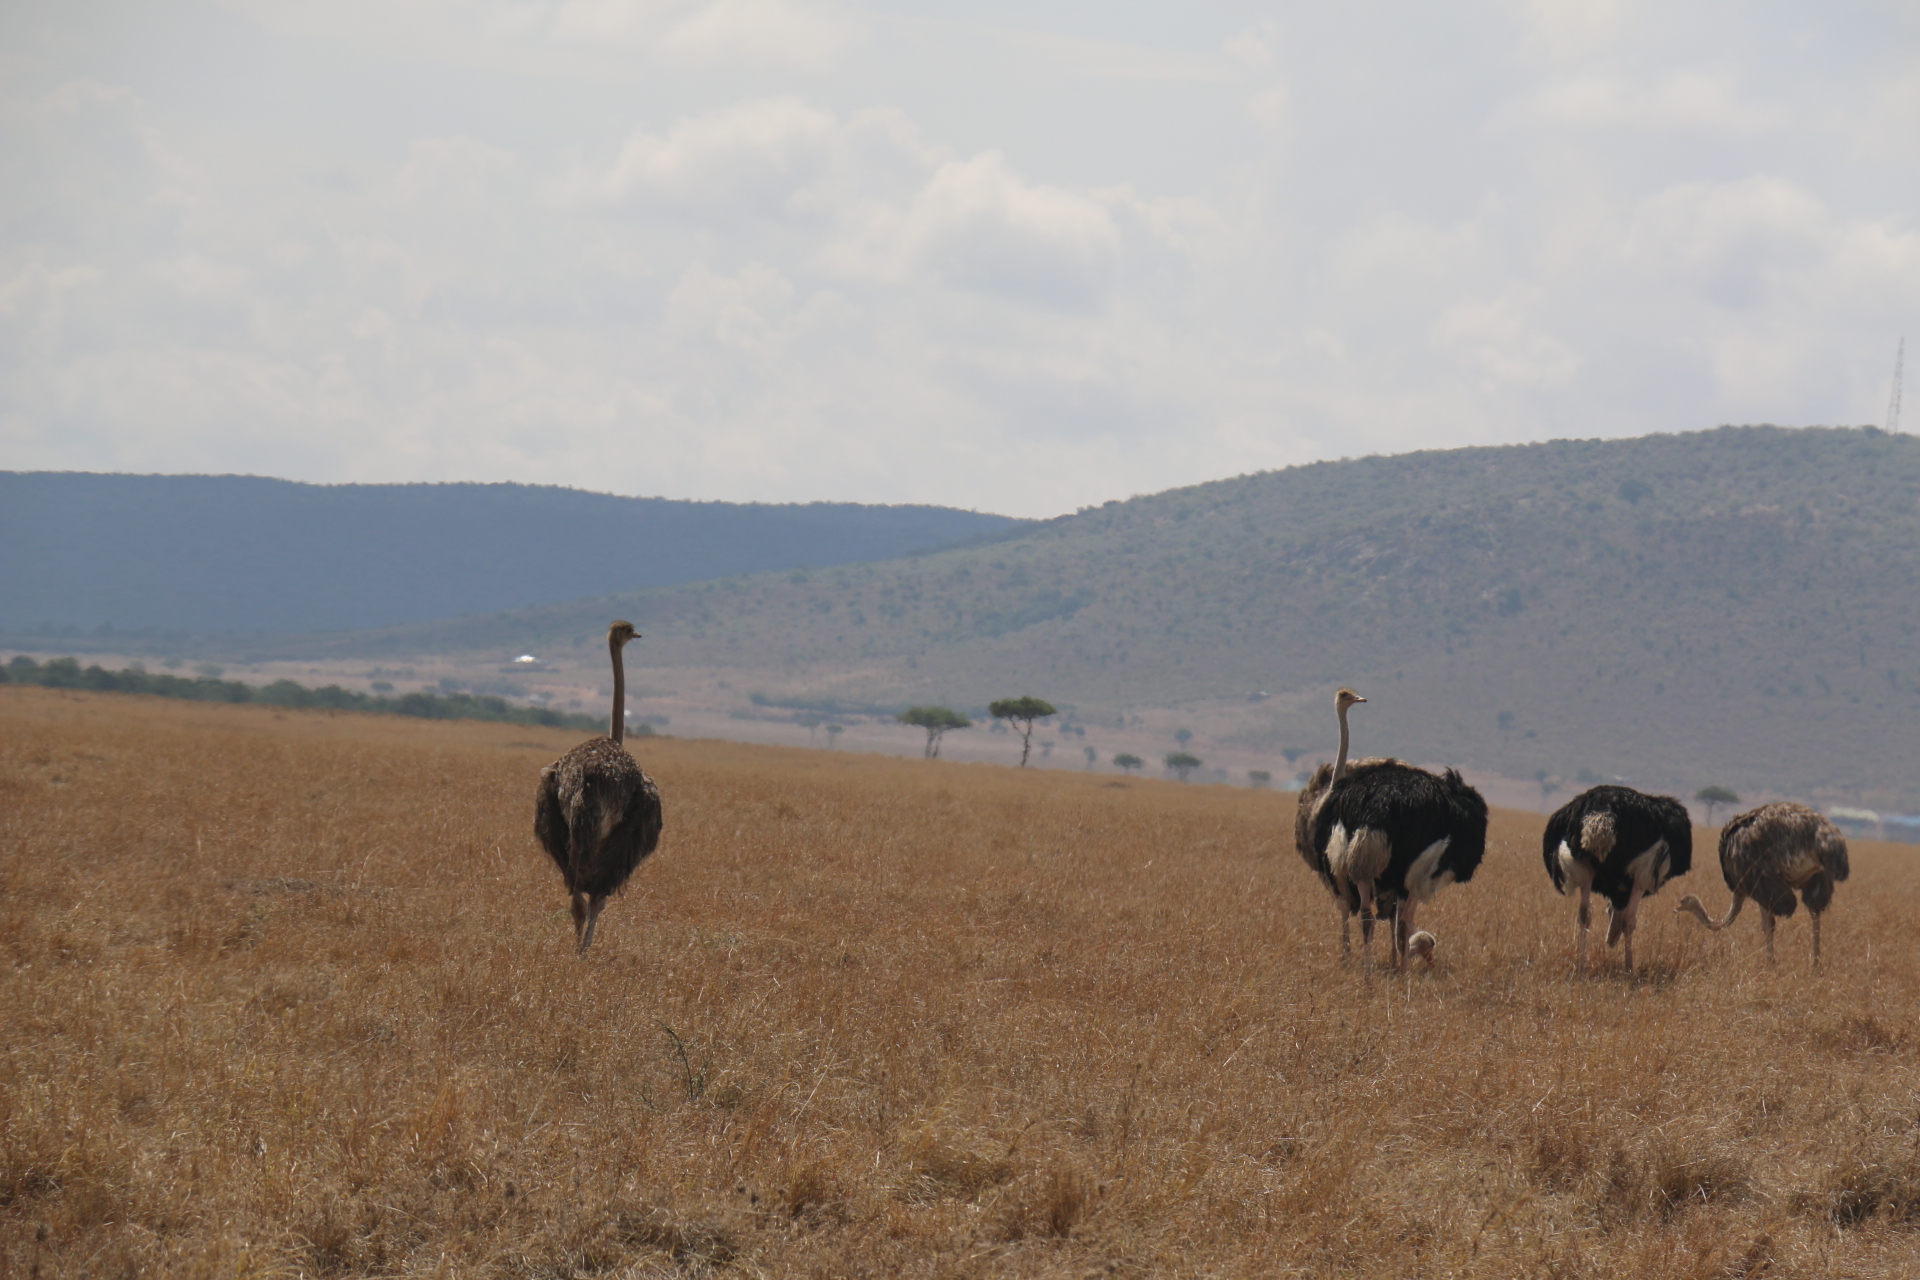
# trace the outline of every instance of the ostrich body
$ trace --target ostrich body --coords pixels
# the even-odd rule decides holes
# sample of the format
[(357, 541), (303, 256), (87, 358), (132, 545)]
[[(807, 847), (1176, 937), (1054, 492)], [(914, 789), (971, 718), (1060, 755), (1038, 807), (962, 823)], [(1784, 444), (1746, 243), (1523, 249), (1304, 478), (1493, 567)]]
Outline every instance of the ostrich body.
[(609, 735), (581, 743), (542, 771), (534, 821), (536, 836), (561, 871), (571, 902), (579, 954), (584, 956), (592, 942), (597, 919), (608, 897), (621, 889), (639, 863), (655, 850), (663, 827), (659, 790), (623, 746), (625, 686), (622, 649), (637, 634), (630, 622), (615, 621), (607, 634), (615, 685)]
[(1687, 873), (1691, 868), (1692, 828), (1687, 809), (1672, 797), (1650, 796), (1625, 786), (1603, 785), (1584, 792), (1553, 813), (1543, 834), (1543, 859), (1557, 890), (1564, 896), (1571, 889), (1579, 890), (1579, 969), (1586, 973), (1591, 896), (1597, 893), (1609, 902), (1608, 947), (1623, 941), (1626, 970), (1633, 971), (1633, 939), (1640, 900), (1671, 879)]
[[(1484, 800), (1453, 769), (1437, 775), (1395, 759), (1373, 759), (1346, 766), (1347, 708), (1365, 700), (1345, 688), (1335, 698), (1342, 729), (1342, 748), (1323, 793), (1310, 803), (1305, 821), (1315, 869), (1349, 913), (1357, 912), (1362, 919), (1363, 950), (1371, 961), (1371, 920), (1391, 913), (1394, 919), (1393, 948), (1396, 966), (1405, 962), (1416, 909), (1448, 884), (1470, 880), (1484, 855), (1488, 814)], [(1431, 942), (1422, 953), (1431, 960)]]
[(1769, 963), (1775, 960), (1774, 935), (1776, 917), (1791, 917), (1802, 900), (1811, 916), (1813, 964), (1819, 964), (1821, 915), (1831, 903), (1837, 882), (1846, 880), (1850, 872), (1846, 839), (1832, 822), (1806, 805), (1776, 801), (1735, 817), (1722, 830), (1718, 847), (1723, 879), (1734, 897), (1725, 916), (1715, 921), (1693, 894), (1682, 898), (1675, 911), (1691, 913), (1714, 932), (1730, 926), (1749, 897), (1761, 913)]

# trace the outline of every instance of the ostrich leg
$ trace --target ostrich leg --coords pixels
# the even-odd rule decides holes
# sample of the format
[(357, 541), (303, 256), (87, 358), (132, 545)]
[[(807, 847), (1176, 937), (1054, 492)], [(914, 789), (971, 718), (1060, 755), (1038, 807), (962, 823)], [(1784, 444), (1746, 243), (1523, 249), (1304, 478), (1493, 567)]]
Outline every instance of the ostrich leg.
[(1821, 914), (1816, 911), (1811, 913), (1812, 942), (1813, 946), (1813, 965), (1817, 968), (1820, 962), (1821, 946)]
[(1362, 923), (1362, 936), (1363, 968), (1370, 974), (1372, 970), (1371, 952), (1374, 918), (1374, 906), (1370, 883), (1360, 882), (1357, 886), (1360, 898), (1360, 912)]
[(1590, 890), (1583, 886), (1580, 890), (1580, 898), (1578, 914), (1579, 948), (1579, 973), (1584, 976), (1588, 969), (1588, 951), (1591, 916), (1590, 909)]
[(1630, 975), (1634, 971), (1633, 936), (1637, 923), (1637, 911), (1643, 891), (1637, 887), (1630, 891), (1629, 903), (1620, 914), (1620, 927), (1624, 950), (1624, 958), (1627, 971)]
[(585, 947), (581, 940), (587, 925), (589, 895), (583, 892), (574, 892), (570, 899), (571, 912), (576, 935), (577, 950), (583, 952)]
[(1410, 960), (1409, 943), (1415, 929), (1415, 917), (1417, 906), (1416, 902), (1409, 901), (1396, 905), (1396, 918), (1394, 935), (1396, 968), (1403, 970), (1408, 969)]
[(1765, 937), (1767, 952), (1767, 957), (1770, 964), (1775, 963), (1775, 952), (1774, 939), (1776, 918), (1773, 913), (1762, 909), (1761, 916), (1763, 931)]

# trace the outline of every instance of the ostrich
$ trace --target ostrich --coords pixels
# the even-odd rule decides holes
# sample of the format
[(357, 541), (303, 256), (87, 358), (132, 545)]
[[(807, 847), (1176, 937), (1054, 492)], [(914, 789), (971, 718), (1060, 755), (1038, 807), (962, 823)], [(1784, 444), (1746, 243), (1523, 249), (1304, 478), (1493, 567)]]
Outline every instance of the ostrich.
[[(1363, 950), (1371, 961), (1370, 921), (1390, 909), (1394, 917), (1393, 948), (1396, 966), (1405, 964), (1416, 909), (1449, 883), (1469, 881), (1484, 855), (1487, 820), (1486, 802), (1452, 768), (1437, 775), (1395, 759), (1373, 759), (1346, 766), (1346, 709), (1365, 700), (1347, 688), (1336, 694), (1336, 707), (1342, 726), (1342, 750), (1322, 795), (1311, 802), (1306, 824), (1315, 867), (1348, 912), (1357, 911), (1362, 920)], [(1421, 953), (1431, 959), (1431, 943)]]
[(1820, 963), (1820, 917), (1831, 903), (1836, 883), (1849, 877), (1848, 849), (1839, 828), (1812, 808), (1794, 802), (1775, 802), (1732, 818), (1722, 830), (1718, 851), (1724, 880), (1734, 897), (1724, 918), (1712, 920), (1698, 898), (1690, 894), (1680, 900), (1675, 912), (1688, 912), (1716, 933), (1730, 925), (1750, 897), (1760, 911), (1769, 963), (1774, 962), (1775, 917), (1789, 917), (1797, 910), (1796, 891), (1811, 915), (1813, 965)]
[(598, 917), (608, 897), (622, 887), (640, 862), (655, 850), (662, 830), (662, 806), (658, 789), (623, 746), (625, 685), (622, 651), (626, 642), (639, 637), (629, 621), (614, 621), (607, 635), (613, 673), (613, 700), (609, 735), (581, 743), (542, 771), (534, 822), (536, 836), (560, 869), (570, 897), (579, 955), (584, 956), (590, 947)]
[[(1361, 909), (1358, 889), (1352, 884), (1341, 887), (1315, 845), (1313, 835), (1314, 820), (1332, 784), (1349, 773), (1393, 762), (1384, 758), (1368, 758), (1348, 763), (1350, 736), (1347, 714), (1350, 707), (1367, 701), (1351, 689), (1343, 687), (1336, 693), (1336, 714), (1341, 728), (1337, 758), (1331, 765), (1322, 761), (1298, 796), (1295, 825), (1296, 851), (1339, 903), (1341, 910), (1341, 942), (1343, 955), (1351, 955), (1350, 920)], [(1360, 922), (1364, 945), (1371, 943), (1374, 917), (1366, 913)]]
[(1640, 900), (1670, 879), (1687, 873), (1691, 868), (1692, 826), (1687, 810), (1672, 797), (1650, 796), (1625, 786), (1603, 785), (1588, 790), (1554, 812), (1543, 834), (1543, 857), (1547, 871), (1562, 896), (1575, 887), (1579, 893), (1579, 971), (1587, 972), (1591, 895), (1597, 892), (1609, 902), (1608, 947), (1624, 940), (1625, 969), (1633, 971), (1633, 938)]

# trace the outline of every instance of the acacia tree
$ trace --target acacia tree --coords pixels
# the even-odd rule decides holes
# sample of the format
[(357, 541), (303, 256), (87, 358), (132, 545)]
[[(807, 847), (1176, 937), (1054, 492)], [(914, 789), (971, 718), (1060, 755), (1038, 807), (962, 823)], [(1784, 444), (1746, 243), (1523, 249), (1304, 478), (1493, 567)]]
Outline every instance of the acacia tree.
[(943, 706), (915, 706), (896, 716), (899, 722), (924, 729), (927, 733), (927, 740), (923, 756), (929, 759), (938, 757), (941, 738), (947, 730), (970, 728), (973, 722), (965, 715)]
[(824, 721), (824, 717), (818, 713), (806, 712), (794, 715), (794, 722), (802, 727), (809, 728), (809, 746), (814, 746), (816, 733), (819, 727)]
[(1723, 804), (1731, 805), (1739, 802), (1739, 796), (1731, 789), (1718, 785), (1710, 785), (1697, 792), (1694, 798), (1697, 802), (1707, 804), (1707, 825), (1711, 826), (1713, 811), (1716, 806)]
[(1130, 753), (1118, 753), (1113, 758), (1111, 763), (1129, 773), (1142, 767), (1145, 763), (1143, 759)]
[(1184, 751), (1177, 751), (1164, 756), (1165, 767), (1174, 773), (1180, 782), (1184, 783), (1188, 781), (1190, 774), (1204, 763), (1200, 758)]
[(1028, 695), (1017, 698), (997, 700), (989, 704), (990, 714), (996, 719), (1006, 720), (1022, 727), (1023, 748), (1020, 767), (1025, 767), (1030, 753), (1031, 735), (1036, 721), (1057, 715), (1057, 708), (1045, 701)]

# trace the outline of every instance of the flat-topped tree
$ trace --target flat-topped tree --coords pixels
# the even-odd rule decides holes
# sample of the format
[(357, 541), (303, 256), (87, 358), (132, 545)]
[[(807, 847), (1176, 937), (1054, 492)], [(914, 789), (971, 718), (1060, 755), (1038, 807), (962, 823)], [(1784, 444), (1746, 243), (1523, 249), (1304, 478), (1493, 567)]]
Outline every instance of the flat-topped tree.
[(1705, 804), (1707, 808), (1707, 825), (1711, 826), (1714, 807), (1724, 804), (1731, 805), (1739, 802), (1739, 796), (1732, 790), (1720, 785), (1710, 785), (1699, 790), (1694, 798), (1697, 802)]
[(1057, 709), (1047, 701), (1029, 696), (998, 700), (989, 704), (990, 714), (996, 719), (1006, 720), (1021, 726), (1023, 748), (1020, 766), (1025, 768), (1030, 753), (1031, 737), (1035, 722), (1058, 714)]
[(1142, 767), (1145, 762), (1141, 757), (1128, 753), (1118, 753), (1111, 759), (1114, 765), (1121, 768), (1129, 773)]
[(927, 733), (927, 739), (923, 758), (932, 759), (938, 757), (941, 737), (949, 730), (971, 727), (972, 721), (965, 715), (943, 706), (915, 706), (896, 716), (899, 722), (924, 729)]
[(1192, 772), (1204, 763), (1201, 759), (1185, 751), (1177, 751), (1164, 756), (1165, 767), (1176, 775), (1179, 781), (1183, 783), (1187, 782)]

